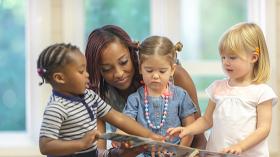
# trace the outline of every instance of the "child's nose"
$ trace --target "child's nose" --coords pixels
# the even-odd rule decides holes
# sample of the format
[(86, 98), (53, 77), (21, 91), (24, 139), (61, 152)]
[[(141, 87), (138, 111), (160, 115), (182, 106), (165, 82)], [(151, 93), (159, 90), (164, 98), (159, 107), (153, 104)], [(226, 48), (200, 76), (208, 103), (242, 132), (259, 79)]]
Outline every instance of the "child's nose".
[(223, 64), (225, 65), (229, 65), (229, 60), (227, 59), (223, 59)]
[(153, 79), (158, 79), (159, 78), (159, 74), (155, 73), (153, 75)]

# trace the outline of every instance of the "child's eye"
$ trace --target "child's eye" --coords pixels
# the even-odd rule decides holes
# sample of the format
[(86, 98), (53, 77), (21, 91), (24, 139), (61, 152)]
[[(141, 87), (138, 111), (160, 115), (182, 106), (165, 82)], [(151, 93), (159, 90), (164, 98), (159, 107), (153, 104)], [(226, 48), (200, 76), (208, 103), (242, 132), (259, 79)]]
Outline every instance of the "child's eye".
[(150, 69), (146, 69), (146, 72), (151, 73), (154, 71)]
[(161, 72), (162, 74), (166, 72), (166, 70), (160, 70), (160, 74)]
[(234, 56), (230, 56), (229, 58), (232, 60), (236, 59), (238, 57)]
[(85, 70), (84, 68), (80, 68), (78, 69), (77, 69), (80, 74), (82, 74), (86, 71)]

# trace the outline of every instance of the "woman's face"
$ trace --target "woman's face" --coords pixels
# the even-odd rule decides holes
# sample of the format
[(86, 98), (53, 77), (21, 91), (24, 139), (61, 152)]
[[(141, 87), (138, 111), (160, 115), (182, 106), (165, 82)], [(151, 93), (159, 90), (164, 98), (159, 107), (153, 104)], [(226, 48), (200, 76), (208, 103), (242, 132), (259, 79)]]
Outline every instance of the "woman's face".
[(128, 89), (132, 82), (133, 77), (135, 73), (135, 71), (131, 58), (128, 48), (122, 44), (118, 42), (112, 42), (104, 49), (101, 55), (101, 74), (106, 82), (110, 85), (120, 90), (124, 90)]

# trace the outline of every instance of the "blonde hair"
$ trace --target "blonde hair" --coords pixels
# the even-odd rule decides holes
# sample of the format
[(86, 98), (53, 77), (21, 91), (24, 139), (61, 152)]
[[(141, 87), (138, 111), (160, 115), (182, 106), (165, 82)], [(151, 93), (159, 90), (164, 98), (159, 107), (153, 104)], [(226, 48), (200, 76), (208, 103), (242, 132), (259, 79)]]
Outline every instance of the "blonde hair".
[(256, 52), (259, 54), (258, 61), (254, 63), (253, 72), (253, 79), (252, 81), (257, 84), (266, 82), (269, 78), (270, 72), (270, 67), (269, 56), (267, 47), (263, 33), (261, 29), (257, 24), (251, 23), (240, 23), (233, 26), (227, 31), (224, 33), (220, 40), (219, 45), (219, 52), (221, 53), (227, 51), (227, 52), (231, 52), (241, 57), (241, 59), (244, 55), (245, 54), (241, 52), (251, 53)]
[(174, 45), (167, 37), (157, 36), (152, 36), (147, 38), (140, 44), (139, 51), (139, 58), (140, 64), (142, 63), (145, 58), (149, 57), (149, 55), (154, 55), (156, 54), (162, 56), (167, 56), (171, 62), (172, 64), (177, 62), (176, 61), (177, 57), (176, 52), (177, 52), (181, 51), (183, 46), (182, 43), (178, 42)]

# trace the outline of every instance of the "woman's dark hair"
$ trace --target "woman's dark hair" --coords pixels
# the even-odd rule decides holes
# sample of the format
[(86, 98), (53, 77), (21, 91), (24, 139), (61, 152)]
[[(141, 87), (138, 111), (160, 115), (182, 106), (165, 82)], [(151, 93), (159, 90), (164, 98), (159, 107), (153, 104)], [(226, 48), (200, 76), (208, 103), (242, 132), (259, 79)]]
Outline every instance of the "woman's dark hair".
[(72, 53), (76, 52), (80, 52), (79, 48), (73, 45), (69, 44), (61, 43), (57, 43), (59, 44), (54, 44), (49, 46), (42, 51), (37, 61), (37, 71), (42, 80), (43, 81), (38, 84), (41, 85), (46, 81), (46, 82), (50, 83), (52, 82), (51, 78), (53, 73), (56, 72), (57, 69), (67, 64), (71, 61), (71, 57), (70, 59), (69, 54), (71, 51)]
[(105, 97), (105, 94), (108, 89), (108, 85), (104, 80), (101, 74), (100, 69), (101, 69), (100, 65), (101, 55), (104, 49), (110, 44), (114, 42), (118, 42), (122, 44), (129, 49), (130, 54), (133, 65), (136, 70), (135, 69), (135, 74), (133, 80), (140, 82), (140, 77), (138, 65), (138, 58), (137, 53), (138, 47), (138, 43), (132, 41), (128, 34), (121, 28), (117, 26), (113, 25), (106, 25), (102, 27), (94, 30), (93, 30), (89, 36), (86, 48), (85, 54), (87, 62), (87, 70), (89, 74), (89, 77), (91, 85), (91, 89), (95, 91), (97, 93), (103, 98)]

